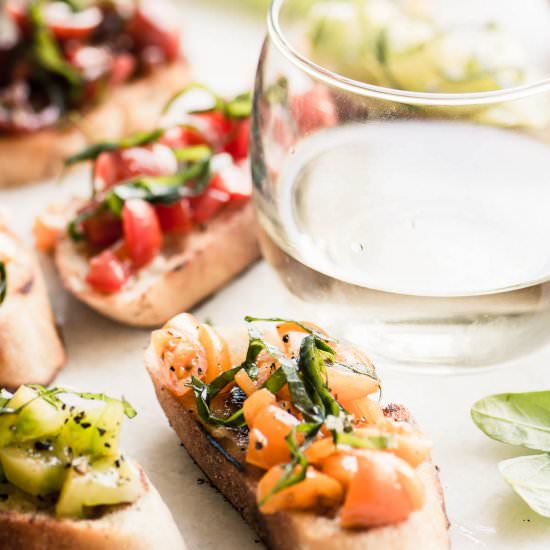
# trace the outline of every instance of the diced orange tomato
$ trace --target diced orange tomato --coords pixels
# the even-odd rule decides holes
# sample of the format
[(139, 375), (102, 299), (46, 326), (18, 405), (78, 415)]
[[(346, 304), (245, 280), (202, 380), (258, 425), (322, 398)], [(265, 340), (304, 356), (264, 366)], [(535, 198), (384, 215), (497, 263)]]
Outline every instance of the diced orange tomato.
[(286, 443), (285, 438), (290, 432), (299, 422), (297, 418), (275, 405), (267, 405), (255, 418), (249, 436), (249, 442), (246, 457), (247, 462), (264, 469), (268, 469), (275, 465), (288, 462), (291, 458), (289, 449)]
[(354, 415), (356, 422), (360, 424), (376, 424), (384, 421), (385, 419), (383, 412), (379, 404), (368, 396), (364, 396), (364, 397), (350, 401), (340, 400), (341, 405), (351, 414)]
[(251, 395), (258, 390), (258, 387), (248, 374), (243, 368), (237, 373), (235, 377), (235, 381), (240, 388), (244, 391), (247, 396)]
[[(430, 441), (412, 428), (403, 432), (391, 433), (395, 446), (387, 449), (387, 451), (392, 453), (401, 458), (414, 467), (416, 467), (427, 459), (430, 454), (432, 446)], [(388, 431), (377, 427), (370, 427), (366, 428), (359, 428), (354, 433), (359, 436), (374, 436), (388, 434)]]
[(347, 490), (351, 481), (357, 472), (358, 470), (358, 457), (354, 454), (350, 454), (346, 452), (338, 452), (330, 455), (324, 458), (320, 464), (320, 468), (322, 472), (336, 480)]
[(206, 383), (210, 383), (215, 378), (224, 371), (231, 368), (231, 363), (229, 351), (226, 341), (218, 334), (214, 328), (206, 324), (200, 324), (198, 331), (198, 337), (200, 342), (205, 349), (207, 361), (207, 369), (205, 379)]
[(66, 227), (66, 219), (63, 213), (63, 206), (59, 205), (53, 205), (35, 218), (33, 226), (33, 234), (36, 246), (41, 251), (48, 252), (54, 249), (58, 238), (62, 235)]
[(357, 457), (357, 471), (349, 483), (349, 487), (341, 514), (341, 523), (343, 527), (366, 528), (398, 523), (407, 519), (412, 512), (422, 506), (424, 499), (423, 487), (414, 470), (407, 463), (396, 456), (378, 451), (363, 451), (361, 455)]
[[(244, 401), (243, 408), (243, 412), (245, 420), (248, 426), (253, 426), (255, 418), (264, 409), (270, 405), (276, 405), (276, 399), (275, 395), (265, 388), (261, 388), (253, 393)], [(246, 372), (242, 369), (240, 372)]]
[(364, 375), (355, 373), (351, 371), (335, 367), (329, 367), (326, 369), (328, 382), (328, 386), (332, 393), (338, 401), (352, 401), (363, 397), (378, 391), (379, 389), (379, 382), (371, 377)]
[(198, 339), (198, 330), (196, 321), (191, 315), (181, 314), (167, 323), (163, 328), (152, 333), (152, 344), (160, 358), (165, 382), (169, 391), (179, 398), (189, 391), (188, 384), (193, 376), (201, 379), (205, 378), (208, 365), (206, 351)]
[(316, 441), (309, 446), (304, 453), (306, 457), (310, 463), (316, 464), (320, 462), (327, 457), (337, 452), (337, 448), (333, 440), (332, 436), (328, 436)]
[[(305, 510), (317, 507), (327, 508), (336, 506), (343, 498), (343, 488), (337, 481), (309, 466), (304, 480), (273, 495), (261, 506), (261, 512), (269, 514), (282, 510)], [(260, 480), (257, 490), (257, 500), (259, 504), (270, 493), (285, 472), (283, 466), (277, 465), (270, 469)]]

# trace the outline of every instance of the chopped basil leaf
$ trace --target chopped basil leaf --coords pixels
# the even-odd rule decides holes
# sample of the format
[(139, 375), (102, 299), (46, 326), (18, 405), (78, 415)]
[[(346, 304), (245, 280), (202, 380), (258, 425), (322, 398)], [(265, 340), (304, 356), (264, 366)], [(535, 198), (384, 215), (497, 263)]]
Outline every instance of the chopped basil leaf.
[(5, 263), (2, 261), (0, 261), (0, 304), (2, 304), (6, 297), (7, 291), (7, 271)]
[(33, 55), (39, 65), (48, 70), (64, 78), (73, 86), (77, 86), (81, 84), (82, 80), (80, 74), (64, 58), (53, 36), (45, 23), (44, 16), (42, 10), (43, 2), (39, 0), (34, 0), (30, 5), (28, 9), (28, 13), (30, 21), (33, 27), (33, 42), (32, 49)]
[(164, 134), (164, 129), (157, 129), (150, 132), (142, 132), (134, 134), (130, 137), (124, 138), (118, 141), (97, 143), (90, 146), (80, 152), (68, 157), (65, 161), (65, 166), (70, 166), (84, 161), (95, 160), (102, 153), (131, 147), (147, 145), (156, 142)]
[(179, 162), (197, 162), (205, 160), (211, 156), (212, 152), (211, 148), (205, 145), (197, 145), (183, 148), (179, 148), (173, 149), (173, 152)]

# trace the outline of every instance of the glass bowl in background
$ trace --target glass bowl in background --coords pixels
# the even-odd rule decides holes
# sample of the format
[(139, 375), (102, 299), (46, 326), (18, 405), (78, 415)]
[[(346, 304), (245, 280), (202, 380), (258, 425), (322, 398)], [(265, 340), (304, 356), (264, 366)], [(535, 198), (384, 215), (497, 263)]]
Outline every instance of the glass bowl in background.
[(252, 149), (252, 166), (263, 253), (291, 292), (305, 304), (311, 315), (380, 358), (447, 372), (461, 366), (478, 367), (506, 361), (543, 345), (550, 337), (550, 94), (550, 44), (550, 4), (545, 0), (526, 0), (519, 11), (517, 2), (497, 0), (482, 2), (362, 0), (312, 1), (306, 14), (292, 9), (292, 0), (274, 0), (268, 20), (268, 36), (261, 53), (255, 89)]

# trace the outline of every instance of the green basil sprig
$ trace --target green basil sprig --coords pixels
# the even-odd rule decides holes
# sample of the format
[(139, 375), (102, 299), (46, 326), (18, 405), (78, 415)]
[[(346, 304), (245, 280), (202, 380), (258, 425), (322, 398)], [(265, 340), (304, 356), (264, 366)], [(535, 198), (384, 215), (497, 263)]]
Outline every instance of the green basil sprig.
[(130, 419), (134, 418), (138, 413), (127, 400), (123, 396), (119, 399), (112, 398), (102, 393), (79, 392), (65, 387), (56, 387), (49, 389), (43, 386), (35, 384), (26, 385), (36, 392), (36, 396), (16, 409), (5, 406), (11, 397), (2, 394), (2, 399), (3, 403), (0, 407), (0, 415), (13, 414), (18, 414), (31, 403), (37, 399), (42, 398), (56, 408), (62, 406), (63, 402), (57, 397), (60, 395), (73, 395), (86, 400), (96, 400), (108, 403), (120, 402), (123, 407), (124, 414)]
[(6, 262), (0, 261), (0, 304), (2, 304), (6, 297), (7, 293), (7, 271), (5, 263)]
[(496, 394), (486, 397), (476, 402), (471, 409), (471, 418), (481, 431), (493, 439), (509, 444), (546, 452), (544, 453), (505, 460), (499, 463), (499, 469), (503, 477), (532, 510), (545, 517), (550, 517), (550, 455), (546, 453), (550, 452), (550, 391)]
[(157, 141), (165, 131), (161, 129), (156, 129), (149, 132), (138, 132), (129, 137), (123, 138), (117, 141), (108, 141), (96, 143), (73, 155), (65, 159), (65, 166), (71, 166), (84, 161), (91, 161), (96, 160), (101, 153), (132, 147), (148, 145)]

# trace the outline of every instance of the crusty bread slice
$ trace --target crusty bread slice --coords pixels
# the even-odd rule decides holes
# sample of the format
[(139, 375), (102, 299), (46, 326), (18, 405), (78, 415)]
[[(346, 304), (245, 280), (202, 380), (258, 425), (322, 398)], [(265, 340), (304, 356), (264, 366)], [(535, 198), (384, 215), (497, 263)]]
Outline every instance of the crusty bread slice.
[(58, 519), (44, 512), (21, 509), (8, 509), (0, 503), (0, 549), (5, 550), (103, 550), (185, 550), (185, 545), (168, 508), (141, 468), (138, 466), (142, 481), (143, 495), (134, 504), (116, 506), (96, 519), (84, 520)]
[(68, 119), (64, 128), (56, 129), (47, 129), (26, 135), (0, 137), (0, 187), (14, 186), (44, 179), (57, 175), (62, 171), (64, 159), (92, 142), (119, 138), (139, 130), (145, 130), (153, 128), (157, 122), (163, 106), (172, 95), (188, 83), (189, 75), (187, 65), (183, 60), (158, 68), (150, 75), (121, 86), (111, 91), (108, 99), (77, 118)]
[(165, 247), (164, 253), (136, 275), (121, 292), (106, 294), (92, 290), (85, 282), (88, 265), (87, 259), (68, 237), (63, 237), (56, 247), (55, 258), (60, 275), (66, 288), (78, 298), (100, 313), (126, 324), (136, 326), (159, 326), (176, 314), (190, 308), (223, 286), (259, 257), (259, 249), (256, 238), (256, 225), (252, 203), (241, 206), (234, 205), (227, 207), (207, 224), (196, 228), (189, 234), (182, 237), (175, 236)]
[[(271, 515), (261, 514), (256, 503), (256, 489), (260, 474), (259, 469), (231, 461), (213, 445), (211, 437), (196, 419), (195, 413), (185, 406), (166, 389), (159, 373), (159, 360), (151, 346), (146, 351), (145, 362), (153, 382), (158, 399), (170, 423), (191, 456), (212, 482), (228, 499), (256, 531), (271, 550), (444, 550), (450, 548), (448, 529), (449, 525), (445, 510), (442, 490), (436, 468), (430, 461), (418, 466), (418, 474), (426, 489), (426, 502), (422, 509), (413, 513), (408, 520), (397, 525), (363, 530), (342, 530), (337, 519), (304, 512), (281, 512)], [(244, 358), (247, 340), (245, 332), (222, 331), (230, 345), (233, 364), (239, 364)], [(408, 412), (401, 406), (391, 406), (386, 409), (386, 414), (396, 416), (398, 420), (411, 421)]]
[(5, 227), (0, 227), (0, 259), (7, 256), (7, 294), (5, 300), (0, 306), (0, 387), (13, 389), (23, 384), (33, 383), (48, 384), (55, 376), (64, 363), (65, 356), (63, 347), (57, 332), (42, 273), (34, 255), (12, 234)]

